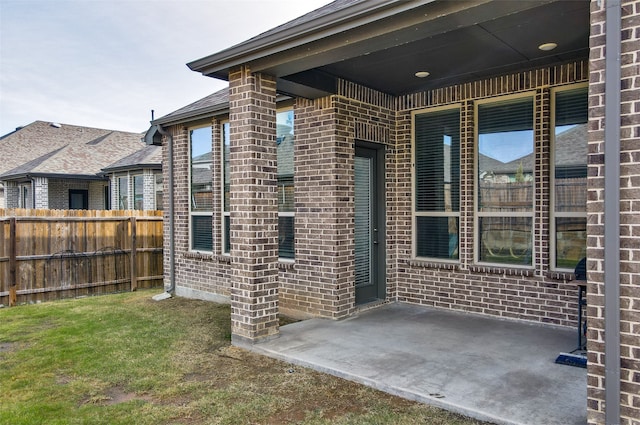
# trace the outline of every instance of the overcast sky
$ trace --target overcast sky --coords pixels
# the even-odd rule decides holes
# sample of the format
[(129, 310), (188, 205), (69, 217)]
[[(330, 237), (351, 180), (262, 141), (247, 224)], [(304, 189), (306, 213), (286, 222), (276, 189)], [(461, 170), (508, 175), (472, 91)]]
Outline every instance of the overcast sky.
[(187, 68), (186, 63), (224, 49), (322, 6), (332, 0), (0, 0), (0, 136), (37, 120), (124, 131), (143, 132), (148, 128), (152, 108), (158, 118), (226, 86), (226, 82), (206, 77)]

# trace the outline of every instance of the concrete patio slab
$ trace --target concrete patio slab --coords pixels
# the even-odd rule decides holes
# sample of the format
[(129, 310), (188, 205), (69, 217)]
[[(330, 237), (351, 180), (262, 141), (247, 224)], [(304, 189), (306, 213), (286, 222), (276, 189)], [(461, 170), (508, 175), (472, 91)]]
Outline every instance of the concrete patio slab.
[(503, 424), (586, 425), (586, 369), (555, 364), (554, 360), (560, 352), (572, 351), (577, 345), (576, 332), (571, 330), (396, 303), (378, 307), (341, 321), (311, 319), (282, 327), (279, 338), (253, 345), (239, 344), (252, 351), (348, 379), (400, 396), (440, 407), (482, 420)]

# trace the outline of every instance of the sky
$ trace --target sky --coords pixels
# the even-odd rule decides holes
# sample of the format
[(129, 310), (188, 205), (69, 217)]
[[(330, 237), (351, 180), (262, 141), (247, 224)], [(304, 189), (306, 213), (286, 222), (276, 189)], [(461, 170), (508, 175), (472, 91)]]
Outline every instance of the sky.
[(220, 51), (329, 3), (332, 0), (0, 0), (0, 136), (37, 120), (122, 131), (143, 132), (148, 128), (152, 109), (158, 118), (225, 87), (227, 82), (203, 76), (188, 69), (186, 63)]

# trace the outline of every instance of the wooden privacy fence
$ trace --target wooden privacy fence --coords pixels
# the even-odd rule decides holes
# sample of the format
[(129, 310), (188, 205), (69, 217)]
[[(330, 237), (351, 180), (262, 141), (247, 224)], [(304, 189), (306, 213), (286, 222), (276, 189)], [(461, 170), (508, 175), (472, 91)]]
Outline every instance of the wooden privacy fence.
[(139, 288), (161, 287), (163, 283), (163, 220), (161, 211), (124, 211), (48, 210), (0, 209), (0, 304), (12, 306), (16, 304), (132, 290)]

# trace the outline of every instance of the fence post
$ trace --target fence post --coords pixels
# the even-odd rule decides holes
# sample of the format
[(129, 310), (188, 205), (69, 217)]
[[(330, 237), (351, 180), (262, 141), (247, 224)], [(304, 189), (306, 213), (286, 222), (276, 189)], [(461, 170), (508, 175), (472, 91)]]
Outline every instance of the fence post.
[(16, 228), (16, 218), (12, 217), (10, 220), (10, 235), (9, 264), (9, 302), (8, 300), (9, 307), (14, 306), (17, 302), (17, 283), (16, 279), (17, 273), (16, 274), (17, 264), (17, 250), (16, 243), (17, 245)]
[(137, 247), (136, 222), (136, 218), (132, 216), (130, 219), (131, 223), (131, 256), (130, 254), (131, 263), (130, 267), (131, 273), (131, 291), (137, 290), (137, 264), (136, 255)]

